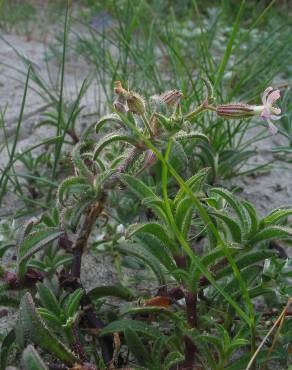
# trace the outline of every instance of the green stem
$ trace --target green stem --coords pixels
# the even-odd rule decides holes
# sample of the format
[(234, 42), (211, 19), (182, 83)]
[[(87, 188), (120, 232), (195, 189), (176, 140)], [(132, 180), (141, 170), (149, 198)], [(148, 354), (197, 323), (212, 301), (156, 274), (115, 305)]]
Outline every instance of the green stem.
[(205, 101), (197, 108), (193, 111), (186, 115), (185, 118), (186, 119), (190, 121), (191, 121), (198, 115), (204, 111), (208, 110), (215, 111), (216, 111), (216, 107), (210, 105)]
[(149, 123), (144, 113), (143, 115), (142, 113), (141, 117), (145, 126), (149, 133), (151, 138), (153, 137), (153, 133)]
[(205, 110), (206, 110), (206, 108), (202, 103), (200, 106), (193, 111), (186, 115), (185, 118), (186, 119), (191, 121), (195, 117), (199, 114)]

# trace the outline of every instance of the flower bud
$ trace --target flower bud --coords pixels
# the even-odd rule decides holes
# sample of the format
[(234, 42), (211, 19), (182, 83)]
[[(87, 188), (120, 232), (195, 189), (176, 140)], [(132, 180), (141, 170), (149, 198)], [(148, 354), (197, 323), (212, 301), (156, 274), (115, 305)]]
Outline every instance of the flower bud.
[(144, 100), (140, 95), (136, 93), (128, 92), (126, 95), (126, 99), (128, 107), (128, 110), (133, 113), (135, 113), (141, 115), (145, 113), (145, 104)]
[(182, 92), (178, 90), (170, 90), (160, 95), (160, 98), (162, 102), (168, 106), (173, 106), (177, 105), (180, 101), (182, 96), (183, 96)]
[(125, 231), (125, 228), (123, 224), (119, 224), (116, 229), (117, 234), (124, 235)]
[(115, 81), (114, 83), (115, 87), (114, 88), (114, 92), (117, 94), (122, 94), (127, 91), (122, 87), (121, 81)]
[(118, 99), (116, 99), (113, 104), (115, 109), (119, 112), (125, 114), (127, 113), (127, 107)]
[(115, 106), (117, 110), (121, 111), (123, 108), (120, 103), (121, 103), (121, 98), (125, 99), (127, 103), (127, 107), (126, 111), (129, 111), (133, 113), (140, 114), (140, 115), (144, 114), (146, 109), (145, 106), (145, 102), (143, 98), (138, 94), (134, 92), (130, 91), (128, 91), (122, 87), (122, 85), (120, 81), (115, 81), (115, 86), (114, 91), (118, 96), (118, 97), (115, 101), (116, 106)]
[(144, 167), (146, 168), (150, 167), (156, 163), (157, 159), (156, 155), (155, 154), (152, 150), (148, 149), (145, 153), (144, 162)]

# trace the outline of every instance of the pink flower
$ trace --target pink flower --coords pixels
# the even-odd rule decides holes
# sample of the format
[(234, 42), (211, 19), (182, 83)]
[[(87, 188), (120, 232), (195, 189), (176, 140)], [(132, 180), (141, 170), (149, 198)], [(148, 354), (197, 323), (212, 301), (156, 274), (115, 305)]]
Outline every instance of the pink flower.
[(280, 98), (280, 92), (279, 90), (275, 90), (271, 87), (269, 87), (264, 91), (262, 99), (263, 105), (262, 107), (261, 105), (261, 111), (260, 115), (263, 120), (267, 121), (269, 130), (272, 134), (276, 134), (278, 130), (277, 128), (272, 122), (280, 119), (281, 109), (277, 107), (274, 107), (274, 103)]
[(273, 105), (280, 97), (280, 90), (275, 90), (271, 87), (268, 87), (264, 92), (262, 97), (262, 101), (263, 105), (255, 106), (257, 105), (251, 105), (240, 103), (233, 103), (220, 105), (216, 107), (216, 113), (220, 116), (229, 119), (240, 119), (249, 118), (252, 116), (260, 115), (263, 120), (267, 121), (269, 130), (272, 134), (276, 134), (278, 130), (272, 122), (280, 119), (281, 109)]

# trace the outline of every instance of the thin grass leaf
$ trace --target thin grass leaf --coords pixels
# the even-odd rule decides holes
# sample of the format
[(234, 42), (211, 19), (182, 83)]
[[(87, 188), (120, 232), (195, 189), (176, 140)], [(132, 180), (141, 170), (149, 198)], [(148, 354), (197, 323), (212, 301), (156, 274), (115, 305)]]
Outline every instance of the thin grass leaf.
[[(27, 94), (30, 75), (31, 69), (31, 65), (30, 67), (29, 65), (26, 79), (24, 92), (19, 116), (14, 140), (11, 151), (10, 152), (10, 156), (9, 160), (7, 167), (12, 168), (13, 172), (14, 170), (14, 166), (13, 168), (14, 162), (14, 157), (20, 131), (20, 127), (23, 119), (23, 116), (26, 99)], [(0, 194), (0, 203), (1, 203), (4, 193), (5, 193), (8, 179), (7, 176), (5, 181), (3, 177), (7, 174), (4, 170), (0, 179), (0, 186), (2, 190)], [(22, 191), (18, 183), (18, 187), (21, 193), (22, 195)]]
[(218, 70), (216, 78), (214, 85), (214, 90), (218, 89), (224, 74), (225, 69), (228, 63), (232, 50), (235, 39), (240, 25), (240, 21), (244, 10), (245, 4), (245, 0), (242, 0), (234, 23), (230, 37), (227, 44), (226, 49), (220, 64)]

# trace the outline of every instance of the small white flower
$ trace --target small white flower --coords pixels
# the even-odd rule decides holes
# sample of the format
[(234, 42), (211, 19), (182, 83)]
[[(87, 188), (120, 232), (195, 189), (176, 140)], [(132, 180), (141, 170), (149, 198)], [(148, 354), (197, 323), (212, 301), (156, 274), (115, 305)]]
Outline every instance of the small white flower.
[(264, 92), (262, 98), (263, 106), (261, 106), (255, 107), (255, 110), (260, 113), (261, 118), (266, 121), (267, 121), (269, 130), (272, 134), (276, 134), (278, 130), (277, 128), (272, 122), (280, 119), (281, 109), (277, 107), (274, 106), (274, 104), (280, 97), (280, 92), (279, 90), (275, 90), (271, 87), (268, 87)]
[(116, 229), (117, 234), (123, 235), (125, 232), (125, 228), (123, 224), (119, 224)]

